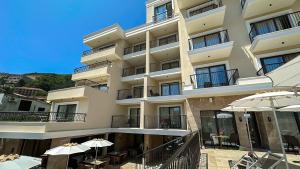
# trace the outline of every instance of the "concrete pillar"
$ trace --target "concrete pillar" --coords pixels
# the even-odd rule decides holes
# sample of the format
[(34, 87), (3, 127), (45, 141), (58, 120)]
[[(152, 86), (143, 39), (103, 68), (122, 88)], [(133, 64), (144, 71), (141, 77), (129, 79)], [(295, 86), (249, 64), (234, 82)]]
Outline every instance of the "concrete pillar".
[[(68, 158), (66, 155), (60, 155), (58, 156), (48, 156), (48, 160), (46, 169), (65, 169)], [(52, 139), (51, 146), (51, 148), (57, 147), (70, 142), (70, 138), (55, 138), (57, 139)]]
[(281, 149), (279, 139), (279, 135), (274, 121), (274, 117), (272, 112), (263, 112), (262, 114), (264, 126), (266, 131), (268, 143), (269, 149), (274, 152), (281, 152)]
[[(236, 112), (234, 113), (235, 117), (235, 120), (236, 124), (239, 137), (239, 139), (240, 145), (249, 149), (250, 149), (250, 145), (248, 137), (247, 127), (246, 124), (246, 120), (244, 116), (244, 112)], [(243, 121), (240, 121), (241, 120)]]
[[(102, 156), (105, 156), (107, 153), (107, 147), (103, 147), (102, 150)], [(108, 140), (108, 138), (109, 134), (107, 133), (105, 134), (104, 135), (104, 139), (107, 140)]]
[(150, 31), (147, 31), (146, 34), (146, 67), (145, 72), (147, 76), (150, 72), (150, 44), (151, 42)]

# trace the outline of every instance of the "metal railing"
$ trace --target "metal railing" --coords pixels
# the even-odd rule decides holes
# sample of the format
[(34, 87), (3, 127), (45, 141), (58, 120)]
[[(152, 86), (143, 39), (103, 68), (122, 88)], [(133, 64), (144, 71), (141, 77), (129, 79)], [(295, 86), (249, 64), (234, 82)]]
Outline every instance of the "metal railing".
[[(298, 11), (296, 12), (279, 16), (254, 23), (251, 24), (251, 29), (249, 33), (249, 36), (251, 43), (255, 40), (254, 39), (256, 36), (265, 34), (278, 31), (300, 26), (300, 11)], [(257, 28), (257, 25), (268, 21), (268, 23), (263, 27), (261, 29)]]
[(192, 83), (194, 88), (204, 88), (215, 87), (224, 86), (235, 85), (237, 80), (239, 77), (238, 69), (230, 69), (232, 70), (220, 71), (219, 71), (208, 73), (195, 74), (190, 76), (191, 82)]
[(154, 48), (160, 46), (162, 46), (173, 43), (178, 42), (177, 34), (170, 36), (162, 39), (156, 40), (151, 41), (150, 44), (150, 48)]
[(175, 15), (174, 11), (172, 10), (171, 10), (157, 14), (154, 15), (152, 19), (153, 19), (153, 23), (156, 23), (164, 21), (174, 17)]
[(18, 111), (16, 112), (0, 112), (0, 121), (5, 121), (24, 122), (85, 122), (86, 114), (84, 113), (75, 113), (55, 112), (22, 112)]
[[(222, 30), (224, 31), (217, 32), (202, 36), (189, 39), (189, 49), (192, 50), (193, 50), (206, 47), (215, 45), (225, 43), (230, 41), (227, 30)], [(198, 39), (200, 39), (199, 41), (195, 41)]]
[(153, 149), (149, 150), (142, 154), (135, 157), (134, 159), (130, 160), (133, 163), (135, 163), (135, 169), (146, 169), (144, 168), (151, 169), (197, 169), (200, 163), (200, 141), (198, 132), (194, 132), (182, 137), (177, 138), (171, 141), (157, 147)]
[(136, 44), (136, 46), (132, 46), (125, 48), (124, 49), (124, 55), (125, 55), (138, 52), (143, 51), (147, 50), (146, 49), (146, 44), (144, 43), (137, 46)]
[(123, 90), (118, 90), (117, 99), (118, 100), (128, 99), (137, 98), (142, 98), (143, 96), (143, 90), (131, 89), (121, 89)]
[(81, 79), (83, 80), (79, 80), (75, 82), (75, 86), (77, 87), (82, 86), (91, 86), (91, 87), (99, 85), (99, 83), (88, 79)]
[(287, 62), (279, 62), (281, 63), (266, 64), (261, 68), (257, 71), (257, 75), (260, 76), (262, 76), (276, 69), (286, 63)]
[(128, 68), (123, 68), (122, 73), (122, 77), (130, 76), (140, 74), (144, 74), (145, 72), (145, 68), (146, 67), (141, 67), (141, 69), (144, 69), (144, 70), (139, 72), (139, 71), (136, 70), (140, 68), (139, 67), (126, 67)]
[(145, 115), (144, 118), (144, 127), (150, 129), (179, 129), (186, 130), (187, 128), (187, 116), (185, 115), (173, 115), (168, 118), (155, 116), (147, 115)]
[(112, 44), (107, 46), (102, 46), (98, 47), (88, 50), (84, 51), (82, 55), (82, 57), (83, 57), (96, 53), (103, 51), (108, 49), (113, 48), (117, 45), (116, 44)]
[(161, 63), (150, 63), (150, 72), (154, 72), (159, 71), (171, 69), (178, 68), (180, 67), (180, 63), (179, 59), (175, 60), (164, 61), (164, 63), (160, 62)]
[(111, 62), (109, 61), (102, 61), (104, 62), (99, 62), (92, 64), (84, 66), (77, 68), (74, 69), (74, 73), (76, 73), (74, 74), (84, 72), (99, 68), (104, 67), (110, 66), (111, 64)]
[(111, 127), (114, 128), (139, 128), (140, 126), (140, 118), (138, 115), (136, 119), (133, 119), (132, 117), (125, 115), (114, 115), (113, 117), (112, 115), (112, 120)]
[(246, 2), (246, 1), (247, 0), (241, 0), (241, 6), (243, 10)]
[[(187, 16), (191, 17), (205, 12), (218, 8), (223, 6), (223, 4), (221, 0), (210, 0), (210, 1), (203, 3), (199, 5), (196, 6), (204, 6), (202, 7), (194, 10), (190, 10), (189, 12), (189, 15)], [(193, 8), (195, 8), (194, 6)]]
[(181, 94), (181, 90), (182, 84), (179, 83), (178, 90), (174, 91), (176, 90), (171, 91), (171, 88), (170, 91), (167, 93), (163, 93), (159, 90), (163, 90), (158, 86), (148, 86), (147, 90), (149, 91), (147, 93), (148, 97), (166, 96), (176, 95), (180, 95)]

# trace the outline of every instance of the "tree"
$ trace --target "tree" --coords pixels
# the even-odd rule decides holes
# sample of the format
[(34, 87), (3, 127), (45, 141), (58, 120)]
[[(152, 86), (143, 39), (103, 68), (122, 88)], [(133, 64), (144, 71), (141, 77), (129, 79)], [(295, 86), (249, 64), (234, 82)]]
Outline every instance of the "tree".
[(0, 85), (4, 85), (5, 83), (5, 79), (4, 78), (0, 78)]
[(24, 79), (20, 79), (16, 85), (17, 87), (21, 87), (25, 86), (26, 83)]

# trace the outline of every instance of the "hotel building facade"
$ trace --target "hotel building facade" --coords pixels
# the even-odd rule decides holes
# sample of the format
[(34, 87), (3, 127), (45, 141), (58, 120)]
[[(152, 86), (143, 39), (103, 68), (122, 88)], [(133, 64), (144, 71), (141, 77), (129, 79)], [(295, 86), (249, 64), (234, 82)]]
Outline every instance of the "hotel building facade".
[[(191, 0), (147, 0), (146, 5), (146, 23), (130, 29), (126, 31), (117, 24), (105, 28), (87, 35), (83, 39), (83, 43), (92, 49), (82, 53), (81, 62), (84, 66), (75, 69), (71, 79), (77, 83), (75, 87), (57, 90), (49, 92), (47, 100), (52, 102), (51, 112), (63, 112), (63, 114), (51, 114), (49, 118), (57, 120), (46, 122), (0, 122), (1, 127), (2, 147), (2, 152), (21, 151), (25, 143), (32, 144), (33, 140), (52, 147), (86, 136), (99, 135), (115, 143), (113, 149), (118, 150), (128, 150), (133, 149), (137, 154), (158, 146), (175, 137), (182, 136), (196, 130), (200, 130), (203, 146), (215, 145), (218, 140), (210, 139), (215, 135), (226, 135), (231, 146), (240, 145), (248, 148), (246, 124), (246, 118), (249, 122), (251, 135), (255, 147), (269, 149), (275, 151), (280, 149), (272, 113), (266, 112), (256, 112), (245, 118), (242, 112), (224, 112), (220, 110), (235, 100), (255, 93), (273, 90), (271, 81), (265, 74), (277, 68), (300, 54), (300, 1), (296, 0)], [(298, 113), (292, 112), (279, 116), (279, 123), (282, 130), (299, 139), (300, 121)]]

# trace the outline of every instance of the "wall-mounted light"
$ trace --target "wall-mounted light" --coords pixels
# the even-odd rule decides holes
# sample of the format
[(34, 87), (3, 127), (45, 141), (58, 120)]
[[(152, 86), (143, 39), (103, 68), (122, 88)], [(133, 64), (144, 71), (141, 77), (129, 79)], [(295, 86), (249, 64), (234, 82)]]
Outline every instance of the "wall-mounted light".
[(213, 98), (211, 96), (209, 99), (210, 104), (211, 103), (213, 102)]
[(243, 121), (241, 116), (239, 116), (239, 121), (242, 122)]
[(272, 120), (270, 116), (267, 117), (267, 118), (270, 123)]

